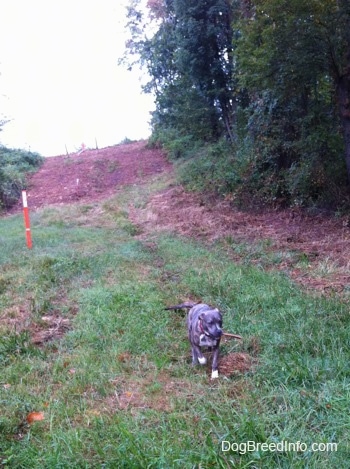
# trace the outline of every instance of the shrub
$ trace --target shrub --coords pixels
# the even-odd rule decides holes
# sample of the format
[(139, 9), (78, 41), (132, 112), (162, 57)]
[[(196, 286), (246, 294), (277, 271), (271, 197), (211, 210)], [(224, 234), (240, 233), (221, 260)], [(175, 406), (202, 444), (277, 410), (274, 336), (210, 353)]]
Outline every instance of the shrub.
[(0, 207), (9, 208), (18, 200), (22, 189), (26, 187), (26, 178), (27, 174), (36, 170), (42, 163), (43, 159), (39, 154), (22, 150), (14, 149), (9, 149), (2, 146), (0, 149)]
[[(225, 140), (212, 144), (203, 145), (196, 149), (192, 146), (192, 157), (182, 162), (178, 167), (178, 175), (181, 183), (191, 190), (222, 196), (230, 194), (239, 205), (248, 207), (252, 205), (281, 206), (296, 206), (308, 208), (317, 208), (347, 211), (350, 205), (349, 197), (346, 197), (348, 185), (341, 152), (337, 155), (326, 153), (322, 162), (316, 154), (301, 155), (298, 160), (286, 167), (282, 168), (275, 164), (268, 147), (262, 148), (256, 145), (250, 137), (239, 139), (234, 146)], [(182, 149), (182, 155), (186, 152)]]
[(154, 132), (149, 140), (149, 147), (155, 147), (160, 146), (165, 149), (170, 159), (174, 160), (182, 158), (186, 158), (194, 155), (198, 149), (202, 144), (191, 135), (183, 135), (174, 128), (161, 128), (163, 129), (158, 129)]
[(235, 147), (226, 141), (222, 140), (216, 143), (203, 146), (197, 151), (195, 156), (178, 167), (178, 174), (181, 182), (189, 189), (223, 196), (235, 190), (241, 179), (240, 168), (236, 161), (236, 156)]

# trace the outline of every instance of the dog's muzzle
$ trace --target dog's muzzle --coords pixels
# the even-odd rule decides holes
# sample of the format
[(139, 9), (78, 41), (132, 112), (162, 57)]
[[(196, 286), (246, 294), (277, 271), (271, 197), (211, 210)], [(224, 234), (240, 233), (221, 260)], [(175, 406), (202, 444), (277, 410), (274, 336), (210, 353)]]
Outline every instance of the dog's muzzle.
[(199, 345), (201, 346), (212, 347), (216, 347), (219, 339), (220, 339), (220, 337), (216, 338), (212, 338), (212, 336), (201, 334), (199, 338)]
[(218, 327), (217, 326), (214, 334), (207, 331), (203, 328), (202, 322), (200, 319), (199, 324), (200, 332), (209, 338), (213, 340), (217, 340), (221, 338), (222, 334), (222, 332), (221, 328)]

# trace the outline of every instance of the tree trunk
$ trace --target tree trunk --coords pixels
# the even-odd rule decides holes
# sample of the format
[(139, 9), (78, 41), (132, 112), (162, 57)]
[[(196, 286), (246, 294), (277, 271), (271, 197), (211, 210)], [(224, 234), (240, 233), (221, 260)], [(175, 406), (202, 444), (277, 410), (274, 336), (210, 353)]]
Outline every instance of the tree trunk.
[(345, 159), (349, 184), (350, 182), (350, 9), (349, 0), (337, 0), (337, 5), (342, 21), (341, 21), (344, 34), (345, 55), (343, 69), (338, 75), (336, 81), (336, 87), (340, 120), (344, 139), (345, 149)]
[(348, 181), (350, 185), (350, 115), (348, 116), (341, 117), (341, 121), (343, 130), (344, 141), (345, 145), (345, 160), (347, 169)]
[(339, 110), (340, 119), (341, 123), (345, 146), (345, 159), (347, 170), (348, 180), (350, 184), (350, 43), (349, 45), (349, 50), (347, 56), (347, 66), (346, 66), (343, 74), (339, 78), (337, 85), (337, 94)]

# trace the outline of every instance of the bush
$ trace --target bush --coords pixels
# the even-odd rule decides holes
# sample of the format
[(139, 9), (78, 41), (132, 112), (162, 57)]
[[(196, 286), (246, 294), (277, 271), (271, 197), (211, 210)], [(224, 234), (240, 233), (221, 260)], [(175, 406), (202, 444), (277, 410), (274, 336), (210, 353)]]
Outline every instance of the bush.
[(255, 145), (251, 138), (241, 139), (234, 145), (224, 140), (214, 144), (202, 145), (191, 158), (181, 162), (178, 168), (179, 179), (188, 189), (213, 195), (224, 196), (231, 194), (236, 203), (245, 207), (262, 205), (271, 206), (296, 206), (300, 207), (347, 211), (350, 206), (350, 198), (346, 197), (348, 184), (341, 151), (337, 155), (325, 153), (323, 161), (315, 154), (302, 155), (299, 160), (284, 168), (280, 168), (273, 163), (273, 157), (269, 154), (268, 147), (263, 150)]
[(182, 158), (187, 158), (195, 155), (197, 150), (203, 145), (191, 135), (183, 135), (179, 133), (176, 129), (172, 128), (161, 128), (154, 132), (149, 140), (149, 147), (155, 147), (160, 146), (165, 149), (170, 159), (175, 160)]
[(237, 162), (235, 147), (227, 141), (223, 140), (214, 144), (210, 144), (203, 146), (197, 151), (195, 156), (179, 166), (178, 173), (180, 181), (187, 187), (192, 190), (223, 196), (234, 191), (240, 183), (242, 179), (242, 169)]
[(22, 150), (9, 149), (5, 147), (0, 147), (0, 208), (9, 208), (14, 205), (20, 196), (21, 192), (26, 186), (26, 178), (27, 174), (36, 170), (42, 163), (43, 159), (39, 154)]

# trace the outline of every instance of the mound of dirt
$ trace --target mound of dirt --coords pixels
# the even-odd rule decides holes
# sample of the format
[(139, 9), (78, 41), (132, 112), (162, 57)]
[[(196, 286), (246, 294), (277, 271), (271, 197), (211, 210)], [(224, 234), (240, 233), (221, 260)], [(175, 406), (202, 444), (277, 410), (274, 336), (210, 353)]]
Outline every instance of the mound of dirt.
[(221, 358), (219, 364), (219, 373), (228, 377), (234, 374), (239, 373), (243, 373), (248, 371), (252, 368), (254, 361), (252, 357), (245, 353), (234, 352), (236, 353), (231, 353)]
[[(161, 150), (153, 149), (148, 149), (145, 140), (134, 143), (119, 145), (98, 150), (86, 150), (80, 154), (64, 155), (46, 158), (40, 170), (29, 179), (28, 190), (28, 204), (31, 210), (50, 205), (67, 204), (79, 201), (83, 203), (93, 202), (107, 198), (115, 193), (118, 188), (131, 184), (141, 184), (144, 179), (171, 169), (171, 165), (165, 158)], [(11, 209), (11, 213), (21, 210), (21, 200), (17, 205)]]

